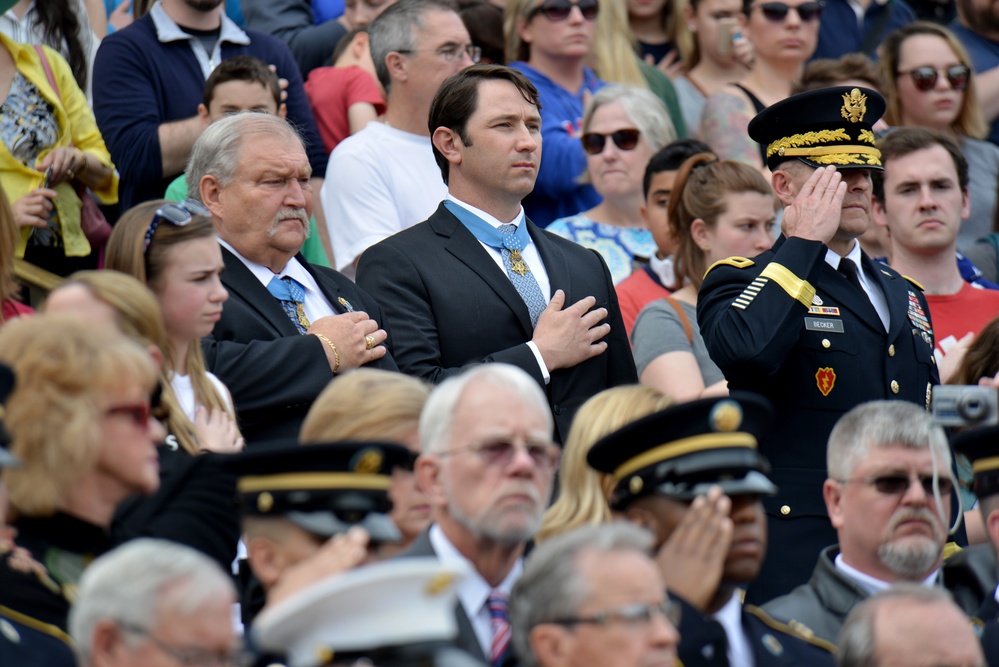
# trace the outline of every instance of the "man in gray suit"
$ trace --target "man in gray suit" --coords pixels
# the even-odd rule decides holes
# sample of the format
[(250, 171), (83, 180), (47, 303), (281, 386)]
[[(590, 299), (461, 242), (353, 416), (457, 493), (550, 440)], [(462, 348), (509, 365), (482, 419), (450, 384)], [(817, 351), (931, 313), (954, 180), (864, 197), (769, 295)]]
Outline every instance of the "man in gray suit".
[(511, 659), (507, 598), (522, 569), (524, 546), (535, 535), (548, 502), (558, 450), (552, 441), (553, 419), (541, 387), (527, 373), (511, 365), (496, 363), (477, 366), (440, 384), (430, 395), (421, 415), (420, 434), (423, 451), (416, 465), (417, 481), (430, 497), (435, 522), (403, 556), (436, 555), (442, 562), (462, 564), (470, 573), (459, 585), (456, 611), (459, 630), (457, 646), (497, 667)]

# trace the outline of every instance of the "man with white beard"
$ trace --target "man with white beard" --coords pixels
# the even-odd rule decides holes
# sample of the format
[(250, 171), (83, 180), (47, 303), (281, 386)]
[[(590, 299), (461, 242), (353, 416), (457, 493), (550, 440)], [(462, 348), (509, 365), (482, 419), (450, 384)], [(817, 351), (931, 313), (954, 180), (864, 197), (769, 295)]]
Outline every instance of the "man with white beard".
[(857, 406), (841, 418), (831, 432), (827, 452), (827, 478), (822, 489), (829, 516), (840, 542), (823, 550), (809, 582), (762, 606), (770, 616), (834, 643), (849, 611), (864, 599), (901, 581), (931, 586), (947, 583), (941, 567), (947, 537), (954, 483), (951, 471), (951, 455), (944, 432), (921, 407), (902, 401), (874, 401)]
[(416, 539), (402, 557), (434, 555), (446, 563), (459, 563), (471, 573), (458, 586), (457, 618), (459, 634), (455, 645), (495, 667), (513, 660), (507, 602), (511, 589), (523, 570), (522, 560), (525, 544), (535, 535), (548, 502), (559, 450), (553, 443), (553, 417), (542, 389), (528, 373), (508, 364), (492, 363), (475, 367), (436, 386), (421, 413), (420, 436), (423, 452), (415, 465), (418, 484), (430, 496), (434, 521), (429, 530)]

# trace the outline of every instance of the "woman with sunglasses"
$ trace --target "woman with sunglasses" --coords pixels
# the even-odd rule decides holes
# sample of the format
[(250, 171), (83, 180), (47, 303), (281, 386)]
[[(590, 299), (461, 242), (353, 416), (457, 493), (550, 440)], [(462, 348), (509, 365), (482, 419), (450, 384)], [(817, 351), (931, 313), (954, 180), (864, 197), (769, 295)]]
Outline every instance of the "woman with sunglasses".
[(190, 433), (175, 434), (188, 453), (207, 451), (230, 453), (241, 450), (244, 444), (236, 425), (228, 390), (216, 376), (206, 370), (200, 340), (210, 334), (219, 318), (228, 295), (220, 280), (223, 263), (220, 249), (208, 211), (199, 202), (188, 200), (180, 204), (158, 201), (148, 202), (132, 208), (118, 221), (108, 243), (106, 267), (128, 274), (143, 282), (152, 290), (160, 305), (166, 332), (166, 346), (163, 350), (165, 378), (172, 389), (182, 413), (194, 428), (193, 438)]
[(657, 249), (651, 233), (644, 225), (640, 210), (644, 203), (643, 180), (645, 169), (652, 155), (676, 137), (664, 104), (650, 91), (628, 86), (607, 86), (598, 92), (587, 107), (583, 120), (581, 141), (587, 156), (587, 177), (603, 200), (595, 207), (572, 216), (558, 219), (549, 226), (550, 231), (599, 252), (608, 266), (615, 284), (625, 279), (637, 268), (647, 263)]
[(706, 270), (716, 262), (732, 256), (753, 257), (771, 248), (777, 203), (770, 185), (757, 170), (736, 161), (719, 161), (713, 154), (699, 154), (688, 159), (678, 171), (668, 210), (675, 245), (674, 268), (678, 283), (670, 297), (652, 302), (640, 312), (632, 333), (633, 349), (641, 383), (654, 388), (676, 401), (687, 401), (702, 397), (728, 394), (727, 384), (720, 369), (710, 358), (698, 328), (696, 313), (699, 289)]
[[(11, 437), (11, 452), (22, 462), (19, 468), (4, 470), (11, 508), (11, 523), (17, 530), (15, 541), (34, 561), (19, 560), (27, 569), (17, 569), (18, 559), (9, 554), (0, 554), (0, 606), (65, 632), (68, 612), (80, 575), (93, 559), (114, 546), (111, 529), (114, 511), (132, 495), (150, 495), (159, 487), (159, 465), (156, 446), (165, 437), (164, 429), (151, 414), (150, 399), (156, 384), (155, 365), (146, 350), (106, 326), (84, 327), (73, 317), (46, 315), (14, 321), (0, 329), (0, 360), (14, 369), (16, 385), (4, 405), (4, 424)], [(43, 664), (68, 664), (53, 654)]]
[(916, 22), (890, 33), (882, 43), (880, 54), (887, 107), (884, 120), (891, 126), (918, 126), (949, 133), (956, 138), (969, 165), (970, 217), (962, 223), (958, 238), (958, 248), (962, 250), (973, 245), (975, 241), (991, 232), (996, 212), (996, 195), (999, 178), (999, 147), (984, 140), (989, 129), (983, 118), (968, 54), (952, 32), (934, 23)]
[(749, 72), (740, 82), (727, 85), (722, 91), (709, 96), (704, 105), (700, 129), (701, 137), (720, 158), (740, 161), (765, 171), (765, 162), (761, 147), (748, 136), (748, 126), (753, 117), (765, 108), (790, 96), (795, 82), (799, 79), (805, 63), (816, 49), (822, 5), (818, 0), (794, 0), (784, 1), (743, 0), (743, 12), (746, 17), (744, 35), (753, 47), (755, 58)]
[(540, 97), (544, 154), (533, 192), (524, 200), (525, 211), (534, 223), (544, 228), (556, 219), (590, 209), (600, 202), (600, 197), (591, 185), (578, 182), (586, 167), (585, 154), (579, 141), (581, 120), (585, 101), (605, 85), (585, 63), (591, 55), (594, 46), (599, 0), (509, 0), (504, 22), (507, 61), (510, 66), (521, 71), (538, 89)]

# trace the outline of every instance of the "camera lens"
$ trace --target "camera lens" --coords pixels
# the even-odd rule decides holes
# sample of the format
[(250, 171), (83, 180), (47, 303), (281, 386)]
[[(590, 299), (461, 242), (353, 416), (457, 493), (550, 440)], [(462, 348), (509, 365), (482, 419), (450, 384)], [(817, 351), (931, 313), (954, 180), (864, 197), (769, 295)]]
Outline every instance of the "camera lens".
[(965, 397), (959, 400), (957, 406), (958, 413), (968, 422), (976, 422), (981, 420), (987, 415), (988, 409), (988, 404), (982, 397), (973, 395)]

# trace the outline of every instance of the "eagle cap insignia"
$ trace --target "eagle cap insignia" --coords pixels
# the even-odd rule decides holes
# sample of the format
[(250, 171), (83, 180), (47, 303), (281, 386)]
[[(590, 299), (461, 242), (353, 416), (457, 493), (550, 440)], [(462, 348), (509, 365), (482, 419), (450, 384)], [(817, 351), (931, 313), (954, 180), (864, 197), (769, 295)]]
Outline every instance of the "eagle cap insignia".
[(353, 456), (349, 467), (355, 472), (361, 474), (375, 474), (380, 472), (384, 460), (384, 456), (381, 450), (373, 447), (363, 449)]
[(841, 110), (842, 117), (854, 123), (863, 121), (864, 116), (866, 113), (866, 106), (867, 96), (860, 91), (859, 88), (853, 88), (850, 92), (842, 94), (843, 102), (843, 106)]
[(455, 581), (456, 577), (450, 573), (440, 573), (431, 578), (428, 582), (425, 588), (426, 595), (433, 597), (437, 596), (447, 591)]
[(737, 402), (727, 399), (721, 401), (712, 408), (709, 417), (710, 424), (712, 429), (717, 432), (731, 432), (737, 430), (741, 424), (743, 417), (743, 412), (741, 407)]

